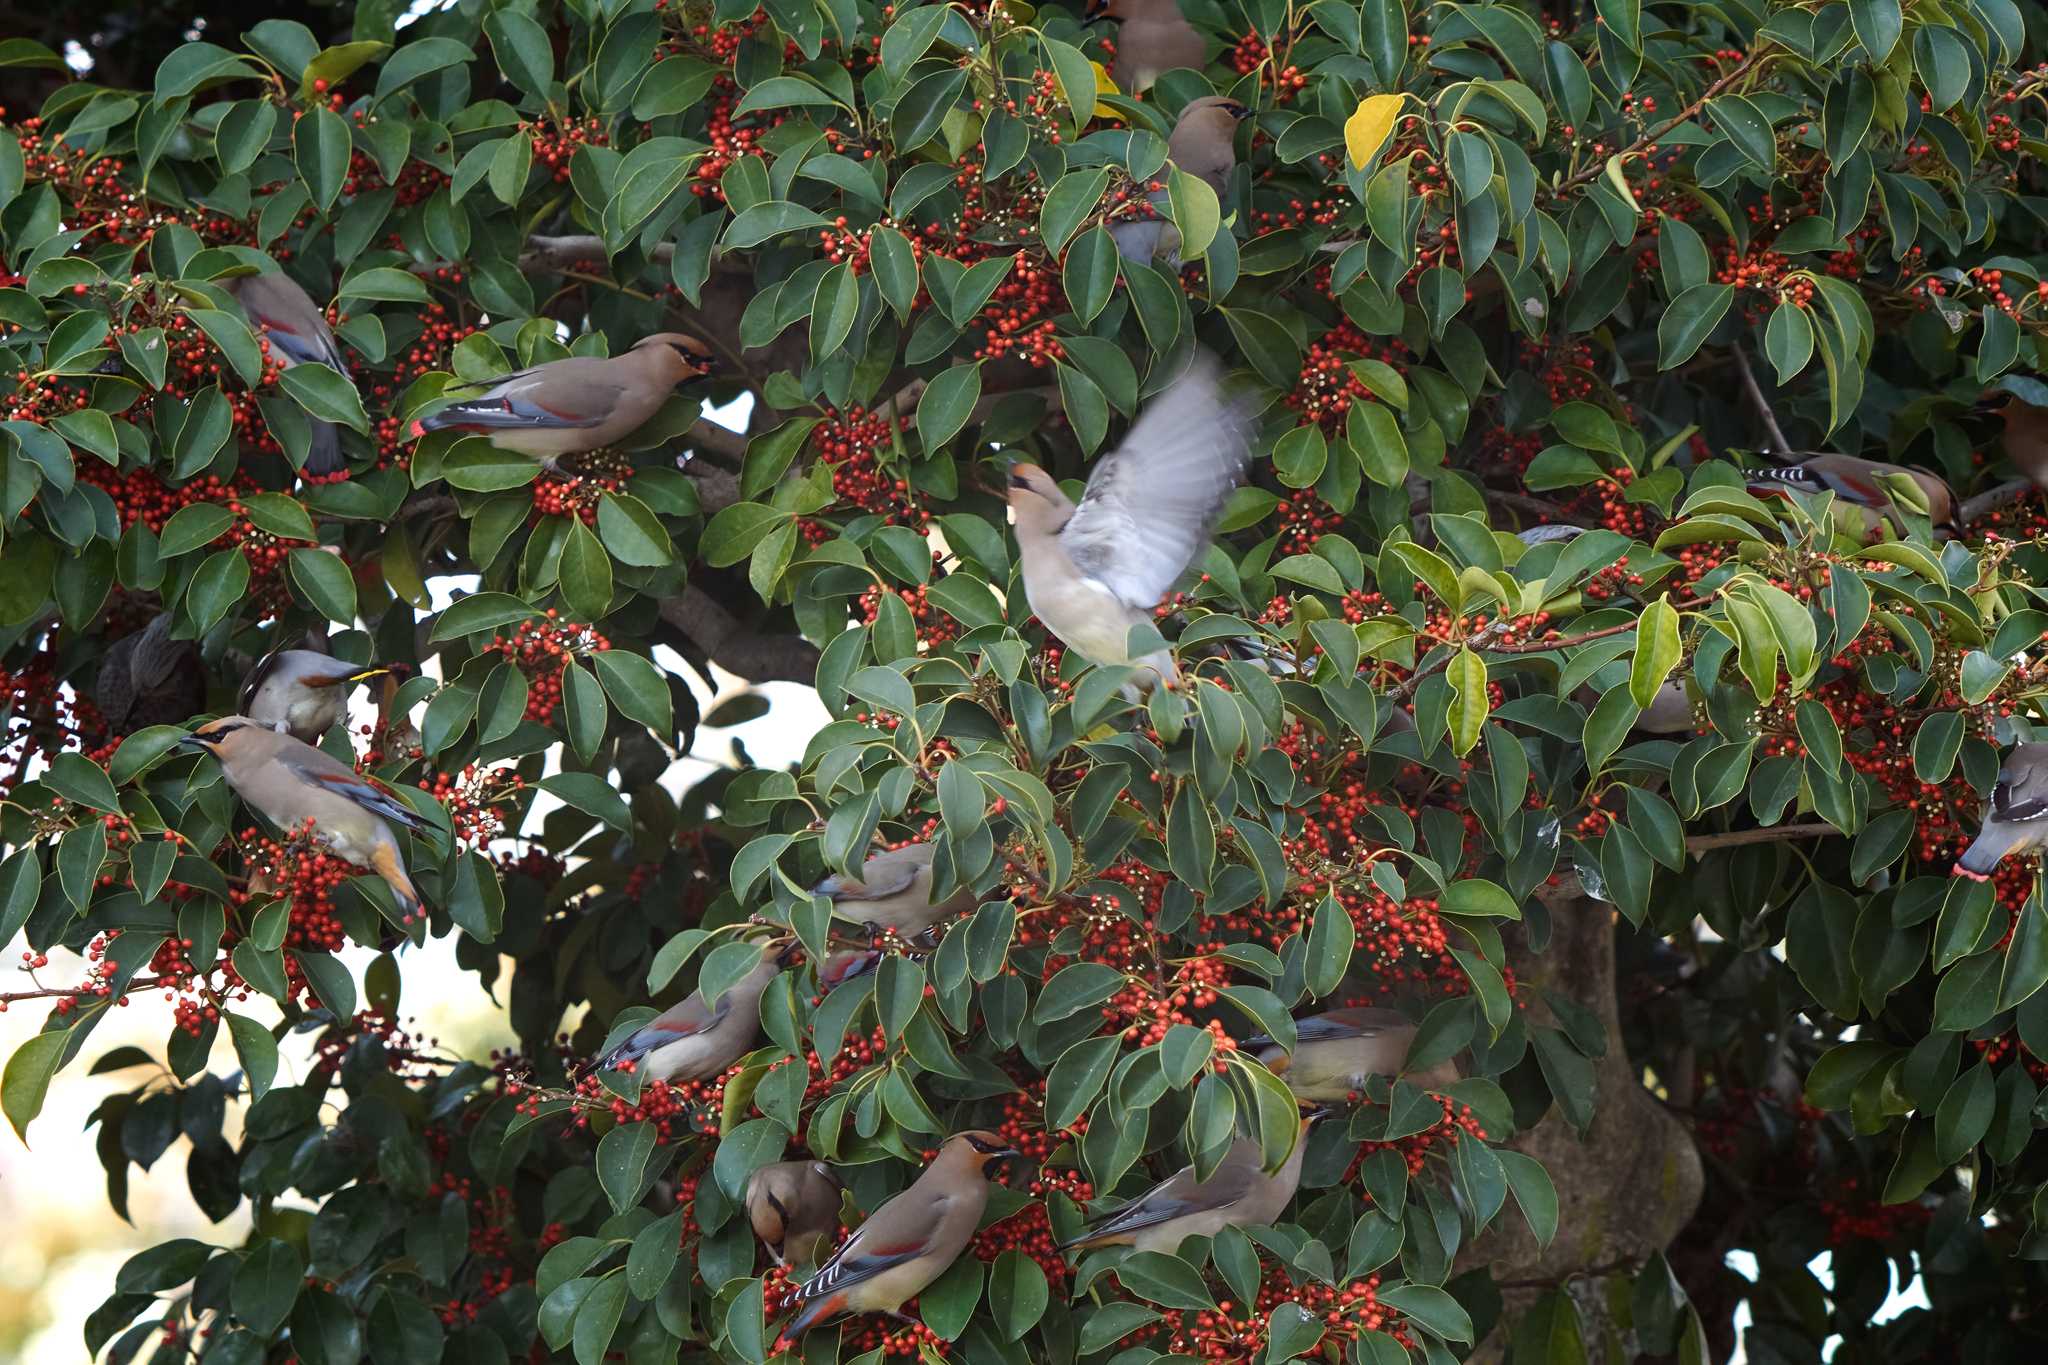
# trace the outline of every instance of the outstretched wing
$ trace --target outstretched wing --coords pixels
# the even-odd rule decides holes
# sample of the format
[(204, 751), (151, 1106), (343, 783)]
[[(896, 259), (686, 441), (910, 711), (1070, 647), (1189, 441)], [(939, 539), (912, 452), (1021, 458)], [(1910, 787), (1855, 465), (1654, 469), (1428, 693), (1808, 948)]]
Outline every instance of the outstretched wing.
[(1241, 475), (1248, 453), (1252, 414), (1247, 405), (1224, 394), (1222, 368), (1212, 355), (1198, 351), (1187, 370), (1149, 403), (1116, 451), (1097, 462), (1080, 506), (1059, 533), (1059, 544), (1078, 568), (1135, 610), (1150, 609), (1170, 588), (1202, 550), (1215, 519)]

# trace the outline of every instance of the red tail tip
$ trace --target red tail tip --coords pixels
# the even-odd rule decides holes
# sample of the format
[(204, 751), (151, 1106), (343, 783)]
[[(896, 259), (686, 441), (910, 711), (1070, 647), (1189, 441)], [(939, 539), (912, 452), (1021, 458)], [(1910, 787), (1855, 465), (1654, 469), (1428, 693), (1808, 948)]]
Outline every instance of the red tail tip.
[(427, 433), (422, 421), (416, 418), (411, 424), (411, 435), (415, 438), (423, 437)]

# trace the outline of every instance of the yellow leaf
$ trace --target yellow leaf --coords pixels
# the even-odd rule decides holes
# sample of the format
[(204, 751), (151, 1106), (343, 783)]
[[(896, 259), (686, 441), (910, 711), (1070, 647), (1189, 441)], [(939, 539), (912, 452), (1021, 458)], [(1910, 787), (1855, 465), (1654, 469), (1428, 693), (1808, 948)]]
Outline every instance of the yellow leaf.
[(1092, 117), (1112, 120), (1121, 122), (1124, 118), (1118, 111), (1102, 102), (1100, 97), (1104, 95), (1120, 95), (1121, 93), (1110, 74), (1101, 63), (1091, 60), (1090, 64), (1095, 74), (1097, 99), (1092, 112)]
[(1362, 169), (1385, 145), (1406, 102), (1406, 96), (1382, 93), (1369, 96), (1360, 101), (1354, 113), (1346, 122), (1344, 128), (1346, 146), (1353, 166)]

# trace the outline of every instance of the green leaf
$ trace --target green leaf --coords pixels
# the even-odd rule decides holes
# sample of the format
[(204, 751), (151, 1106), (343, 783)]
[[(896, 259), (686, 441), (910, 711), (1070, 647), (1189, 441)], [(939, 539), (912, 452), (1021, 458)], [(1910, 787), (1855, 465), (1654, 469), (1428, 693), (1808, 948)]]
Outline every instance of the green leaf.
[(1398, 1283), (1382, 1286), (1377, 1294), (1380, 1302), (1406, 1315), (1418, 1324), (1446, 1340), (1464, 1343), (1473, 1342), (1473, 1326), (1469, 1316), (1457, 1300), (1443, 1290), (1430, 1285), (1411, 1283)]
[(279, 386), (316, 419), (350, 427), (355, 431), (368, 433), (368, 419), (355, 386), (346, 378), (324, 364), (300, 363), (283, 370), (279, 377)]
[(1709, 284), (1695, 285), (1673, 300), (1660, 317), (1657, 326), (1659, 345), (1659, 369), (1668, 370), (1689, 360), (1698, 350), (1728, 311), (1734, 296), (1732, 284)]
[(1682, 656), (1679, 615), (1669, 601), (1660, 597), (1647, 604), (1638, 622), (1631, 668), (1629, 689), (1632, 699), (1638, 707), (1647, 710), (1655, 700), (1666, 678)]
[(981, 396), (981, 363), (977, 361), (971, 364), (953, 366), (943, 371), (928, 384), (919, 398), (916, 413), (916, 425), (920, 441), (927, 452), (936, 452), (965, 426)]
[(1107, 305), (1115, 284), (1120, 259), (1115, 241), (1105, 228), (1099, 226), (1086, 230), (1068, 250), (1063, 268), (1064, 291), (1076, 315), (1084, 325), (1093, 321)]
[(673, 704), (667, 676), (649, 660), (641, 655), (615, 649), (593, 652), (588, 659), (612, 704), (624, 715), (664, 736), (674, 730)]
[(61, 1062), (69, 1036), (67, 1031), (55, 1030), (37, 1034), (11, 1052), (0, 1076), (0, 1107), (25, 1145), (27, 1126), (42, 1110), (50, 1081)]
[(230, 1303), (233, 1313), (249, 1329), (265, 1339), (275, 1334), (289, 1317), (302, 1289), (306, 1266), (298, 1250), (288, 1243), (268, 1236), (248, 1253), (231, 1280)]
[(528, 15), (509, 9), (495, 9), (486, 16), (483, 26), (499, 69), (515, 84), (531, 96), (546, 99), (553, 81), (554, 57), (552, 44), (545, 29)]
[(615, 789), (602, 778), (592, 773), (563, 772), (543, 778), (539, 786), (575, 808), (595, 817), (623, 833), (632, 833), (632, 812)]
[(1470, 649), (1461, 646), (1444, 672), (1453, 690), (1453, 701), (1449, 717), (1449, 725), (1453, 751), (1462, 756), (1472, 750), (1483, 732), (1490, 708), (1487, 686), (1487, 665)]
[(1005, 1341), (1018, 1342), (1041, 1319), (1050, 1301), (1049, 1283), (1038, 1263), (1016, 1248), (1010, 1248), (1000, 1254), (989, 1270), (987, 1297), (997, 1327)]
[(600, 1140), (596, 1156), (596, 1170), (600, 1185), (616, 1212), (623, 1212), (639, 1203), (654, 1175), (658, 1132), (655, 1123), (641, 1122), (616, 1126)]
[(351, 148), (348, 126), (341, 117), (323, 103), (302, 114), (293, 130), (294, 159), (301, 179), (305, 184), (315, 204), (323, 214), (331, 208), (339, 195), (349, 168)]
[(354, 579), (346, 562), (338, 555), (323, 549), (293, 549), (288, 556), (288, 567), (293, 583), (326, 619), (346, 626), (356, 621), (357, 597)]

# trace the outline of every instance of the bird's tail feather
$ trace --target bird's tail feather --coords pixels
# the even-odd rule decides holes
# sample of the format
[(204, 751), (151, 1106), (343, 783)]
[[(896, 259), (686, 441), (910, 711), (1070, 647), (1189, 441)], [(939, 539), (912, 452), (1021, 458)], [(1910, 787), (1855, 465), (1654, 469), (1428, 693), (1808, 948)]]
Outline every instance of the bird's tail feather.
[(304, 468), (305, 474), (324, 475), (335, 473), (346, 466), (346, 458), (341, 448), (337, 428), (331, 423), (316, 420), (311, 423), (311, 442)]
[(793, 1341), (799, 1339), (813, 1327), (844, 1312), (847, 1307), (847, 1294), (839, 1293), (806, 1304), (796, 1316), (783, 1329), (782, 1336)]

